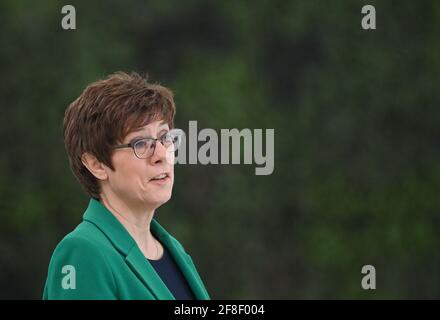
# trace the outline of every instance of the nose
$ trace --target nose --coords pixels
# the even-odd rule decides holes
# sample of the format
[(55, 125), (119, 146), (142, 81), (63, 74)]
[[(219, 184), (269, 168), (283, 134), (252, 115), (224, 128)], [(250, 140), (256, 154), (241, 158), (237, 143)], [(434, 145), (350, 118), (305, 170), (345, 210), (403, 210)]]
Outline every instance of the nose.
[(156, 144), (154, 152), (150, 158), (150, 160), (152, 164), (161, 163), (165, 161), (166, 159), (166, 155), (167, 151), (160, 141), (156, 141)]

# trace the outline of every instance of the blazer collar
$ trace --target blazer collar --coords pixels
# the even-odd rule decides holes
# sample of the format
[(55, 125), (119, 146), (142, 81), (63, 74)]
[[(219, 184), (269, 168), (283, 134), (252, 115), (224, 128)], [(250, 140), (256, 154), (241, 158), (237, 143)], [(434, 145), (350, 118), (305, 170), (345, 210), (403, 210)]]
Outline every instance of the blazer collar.
[[(175, 299), (174, 297), (155, 270), (141, 251), (134, 240), (128, 232), (112, 213), (102, 204), (95, 199), (91, 199), (82, 219), (92, 223), (103, 232), (115, 248), (124, 255), (127, 263), (134, 272), (158, 299), (163, 300), (168, 300)], [(186, 279), (196, 298), (197, 299), (207, 299), (208, 295), (201, 281), (190, 266), (184, 252), (178, 248), (167, 231), (153, 218), (150, 227), (152, 232), (170, 252)]]

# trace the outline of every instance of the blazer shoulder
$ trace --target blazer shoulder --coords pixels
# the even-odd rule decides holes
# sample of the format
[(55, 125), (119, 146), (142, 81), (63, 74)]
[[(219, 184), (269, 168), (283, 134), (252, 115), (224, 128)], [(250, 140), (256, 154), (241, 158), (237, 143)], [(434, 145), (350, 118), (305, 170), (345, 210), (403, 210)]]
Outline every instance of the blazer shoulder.
[[(75, 230), (62, 239), (53, 252), (49, 266), (44, 295), (44, 299), (72, 299), (107, 298), (112, 299), (116, 297), (117, 288), (113, 271), (102, 246), (94, 242), (83, 233)], [(66, 276), (71, 276), (75, 279), (74, 283), (73, 290), (66, 289), (64, 284)]]
[(49, 268), (56, 266), (64, 265), (77, 264), (82, 266), (87, 265), (92, 271), (94, 267), (98, 267), (101, 271), (110, 270), (109, 265), (108, 258), (114, 250), (109, 241), (101, 231), (97, 227), (90, 223), (84, 221), (71, 232), (64, 237), (57, 245), (53, 252), (50, 263)]
[(68, 234), (59, 242), (54, 251), (54, 255), (61, 252), (65, 251), (69, 251), (80, 252), (87, 254), (88, 253), (95, 255), (97, 253), (101, 251), (101, 247), (100, 242), (96, 242), (93, 238), (87, 236), (87, 234), (75, 230)]
[(75, 229), (65, 236), (62, 241), (70, 239), (78, 239), (80, 242), (80, 239), (88, 240), (93, 243), (100, 245), (106, 245), (110, 244), (110, 242), (103, 232), (95, 225), (88, 221), (82, 221)]
[(103, 239), (99, 239), (99, 237), (90, 237), (87, 233), (81, 232), (76, 229), (67, 235), (59, 242), (54, 251), (51, 258), (51, 264), (57, 263), (60, 264), (74, 264), (76, 263), (85, 264), (86, 261), (89, 266), (95, 265), (105, 267), (108, 263), (106, 253), (113, 249), (107, 245)]

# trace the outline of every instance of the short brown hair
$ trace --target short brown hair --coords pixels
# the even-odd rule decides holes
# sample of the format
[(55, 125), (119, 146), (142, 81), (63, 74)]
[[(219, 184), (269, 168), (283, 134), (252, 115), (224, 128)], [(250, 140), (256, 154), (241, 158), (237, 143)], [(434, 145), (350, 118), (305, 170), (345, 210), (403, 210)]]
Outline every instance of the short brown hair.
[(122, 72), (116, 72), (105, 79), (94, 82), (87, 86), (80, 96), (68, 106), (64, 116), (63, 126), (64, 142), (72, 172), (90, 196), (96, 199), (100, 199), (100, 183), (83, 164), (81, 158), (84, 153), (91, 153), (102, 163), (114, 170), (111, 160), (114, 145), (121, 142), (127, 134), (156, 120), (164, 120), (172, 129), (175, 112), (175, 107), (172, 90), (157, 84), (149, 83), (147, 77), (143, 77), (136, 73), (129, 74)]

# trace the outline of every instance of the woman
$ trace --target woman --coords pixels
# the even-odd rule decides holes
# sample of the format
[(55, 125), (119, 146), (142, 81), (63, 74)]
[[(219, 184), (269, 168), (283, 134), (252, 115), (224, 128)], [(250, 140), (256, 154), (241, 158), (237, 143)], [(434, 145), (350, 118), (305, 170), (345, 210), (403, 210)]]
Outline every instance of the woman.
[(50, 299), (210, 299), (208, 294), (193, 262), (180, 243), (173, 237), (153, 218), (157, 208), (170, 199), (174, 178), (174, 152), (180, 142), (182, 132), (173, 128), (175, 107), (171, 91), (163, 86), (149, 83), (137, 74), (116, 73), (103, 80), (90, 84), (84, 91), (67, 109), (64, 118), (64, 141), (72, 171), (91, 198), (81, 223), (58, 244), (51, 258), (43, 298)]

